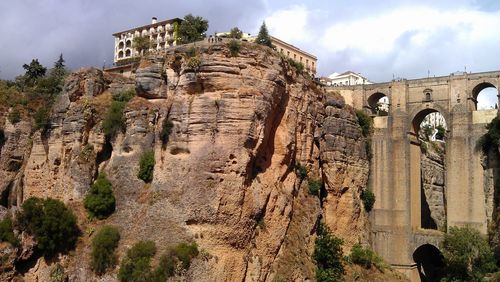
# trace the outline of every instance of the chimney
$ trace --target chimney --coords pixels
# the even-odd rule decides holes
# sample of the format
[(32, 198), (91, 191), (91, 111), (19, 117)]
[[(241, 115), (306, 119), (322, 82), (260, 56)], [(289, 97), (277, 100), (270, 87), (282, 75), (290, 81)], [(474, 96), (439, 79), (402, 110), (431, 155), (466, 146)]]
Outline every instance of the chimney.
[(157, 22), (157, 18), (156, 17), (152, 17), (152, 24), (156, 24)]

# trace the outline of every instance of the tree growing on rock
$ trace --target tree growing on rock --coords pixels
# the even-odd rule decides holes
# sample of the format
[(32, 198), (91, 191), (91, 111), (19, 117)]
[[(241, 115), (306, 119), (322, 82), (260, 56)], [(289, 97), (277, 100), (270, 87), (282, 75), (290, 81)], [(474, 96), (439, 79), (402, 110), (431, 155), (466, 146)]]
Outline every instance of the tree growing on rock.
[(206, 32), (208, 29), (208, 21), (203, 18), (199, 16), (194, 16), (191, 14), (187, 14), (184, 18), (179, 27), (179, 33), (181, 41), (184, 44), (190, 43), (202, 40), (206, 37)]
[(151, 46), (151, 42), (148, 36), (139, 36), (138, 37), (134, 37), (133, 42), (133, 47), (142, 55), (143, 55), (148, 51)]
[(272, 48), (272, 42), (268, 32), (267, 26), (266, 26), (265, 22), (263, 22), (260, 28), (256, 41), (259, 44), (267, 46)]
[(241, 39), (243, 35), (243, 32), (237, 27), (235, 27), (230, 30), (230, 37), (234, 39)]

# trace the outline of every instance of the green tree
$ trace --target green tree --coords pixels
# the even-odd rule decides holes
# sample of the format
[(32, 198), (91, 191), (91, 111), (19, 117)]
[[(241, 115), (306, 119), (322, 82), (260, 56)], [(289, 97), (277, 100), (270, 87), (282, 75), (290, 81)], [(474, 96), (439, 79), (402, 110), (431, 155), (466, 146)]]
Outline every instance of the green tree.
[(373, 121), (371, 117), (363, 111), (361, 110), (356, 110), (356, 115), (358, 119), (358, 122), (361, 128), (363, 136), (366, 137), (367, 137), (371, 134), (373, 125)]
[(112, 226), (103, 226), (96, 234), (92, 240), (92, 250), (91, 255), (92, 259), (91, 263), (91, 267), (95, 273), (100, 274), (105, 273), (107, 269), (111, 269), (115, 266), (117, 261), (117, 257), (115, 251), (118, 245), (120, 239), (120, 235), (118, 229)]
[(14, 246), (18, 246), (19, 245), (19, 241), (14, 234), (13, 229), (12, 221), (9, 215), (1, 221), (0, 222), (0, 242), (8, 242)]
[(54, 66), (52, 70), (51, 71), (51, 75), (60, 81), (62, 81), (67, 74), (68, 72), (64, 63), (65, 63), (65, 61), (63, 57), (63, 54), (61, 53), (58, 59), (54, 64)]
[(263, 22), (260, 28), (256, 41), (256, 43), (270, 47), (272, 47), (272, 42), (268, 32), (267, 26), (266, 26), (265, 22)]
[(190, 43), (205, 39), (206, 34), (207, 29), (208, 31), (208, 21), (203, 18), (199, 16), (194, 16), (191, 14), (187, 14), (184, 18), (179, 27), (179, 35), (181, 39), (182, 43), (187, 44), (185, 43)]
[(79, 234), (79, 230), (76, 222), (76, 218), (72, 211), (67, 208), (61, 201), (50, 198), (42, 199), (33, 197), (28, 199), (22, 204), (22, 208), (17, 217), (17, 225), (21, 230), (33, 235), (37, 242), (37, 248), (45, 255), (49, 257), (59, 252), (67, 251), (74, 248)]
[(162, 123), (162, 129), (160, 134), (160, 138), (162, 142), (163, 147), (164, 147), (168, 144), (170, 135), (173, 127), (173, 123), (167, 118), (164, 118), (163, 122)]
[(234, 39), (241, 39), (243, 35), (243, 32), (237, 27), (235, 27), (230, 30), (230, 37)]
[(360, 198), (362, 200), (364, 207), (367, 212), (370, 212), (372, 209), (374, 205), (375, 201), (375, 197), (374, 193), (371, 190), (365, 189), (361, 191)]
[(151, 258), (155, 255), (156, 251), (156, 247), (154, 242), (150, 241), (138, 241), (132, 248), (127, 251), (127, 257), (122, 260), (118, 274), (119, 281), (124, 282), (134, 282), (151, 281), (153, 277), (153, 274), (151, 270)]
[(27, 84), (28, 82), (28, 86), (32, 86), (36, 84), (36, 83), (41, 77), (45, 76), (47, 69), (40, 64), (38, 60), (39, 59), (33, 59), (29, 65), (24, 63), (23, 67), (26, 71), (25, 75), (24, 76), (26, 79)]
[(142, 55), (144, 55), (151, 47), (151, 41), (149, 37), (147, 36), (139, 36), (133, 38), (133, 47)]
[(342, 247), (343, 241), (339, 238), (332, 234), (328, 227), (324, 223), (320, 222), (317, 232), (317, 237), (315, 241), (315, 247), (313, 257), (316, 263), (317, 267), (316, 277), (318, 282), (327, 281), (339, 281), (344, 273), (344, 267), (342, 262), (343, 258)]
[(107, 179), (106, 174), (103, 172), (99, 174), (99, 175), (96, 181), (92, 184), (89, 192), (85, 198), (84, 203), (85, 208), (86, 208), (91, 216), (100, 219), (106, 218), (114, 212), (115, 208), (115, 198), (113, 193), (112, 186), (111, 182)]
[(460, 228), (458, 227), (451, 227), (445, 235), (441, 245), (446, 266), (446, 281), (480, 281), (484, 277), (486, 273), (494, 271), (496, 267), (493, 253), (486, 239), (476, 230), (469, 227)]
[(118, 132), (124, 131), (125, 127), (125, 119), (123, 115), (124, 110), (127, 104), (126, 102), (116, 101), (112, 101), (111, 106), (108, 111), (102, 123), (102, 127), (106, 138), (111, 139), (115, 137)]
[(153, 178), (154, 166), (155, 164), (154, 153), (153, 151), (149, 151), (144, 153), (141, 157), (140, 162), (140, 166), (139, 171), (137, 177), (147, 183), (151, 182)]

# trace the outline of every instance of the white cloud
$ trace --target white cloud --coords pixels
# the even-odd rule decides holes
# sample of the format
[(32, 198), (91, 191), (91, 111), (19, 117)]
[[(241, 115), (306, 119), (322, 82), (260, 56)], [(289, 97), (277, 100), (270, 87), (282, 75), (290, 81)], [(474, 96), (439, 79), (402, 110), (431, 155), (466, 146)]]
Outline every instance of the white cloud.
[(285, 41), (290, 42), (304, 41), (307, 37), (307, 23), (309, 14), (309, 10), (303, 5), (293, 5), (285, 9), (276, 11), (266, 18), (265, 21), (271, 35), (273, 35)]

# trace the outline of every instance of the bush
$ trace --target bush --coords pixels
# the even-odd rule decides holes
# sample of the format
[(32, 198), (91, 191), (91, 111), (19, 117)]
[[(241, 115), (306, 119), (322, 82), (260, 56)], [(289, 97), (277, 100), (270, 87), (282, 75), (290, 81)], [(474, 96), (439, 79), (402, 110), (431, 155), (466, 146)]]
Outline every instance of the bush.
[(15, 236), (13, 230), (12, 219), (11, 221), (10, 217), (7, 217), (0, 221), (0, 242), (9, 242), (11, 245), (15, 246), (19, 246), (19, 241)]
[(42, 106), (35, 112), (34, 116), (35, 126), (35, 130), (39, 130), (46, 131), (48, 128), (50, 124), (50, 110), (48, 107)]
[(98, 177), (95, 182), (91, 186), (91, 188), (84, 200), (84, 205), (91, 217), (95, 217), (99, 219), (103, 219), (106, 218), (114, 212), (115, 208), (115, 198), (113, 194), (112, 185), (110, 181), (106, 177), (106, 173), (100, 173)]
[(112, 97), (113, 101), (122, 102), (129, 102), (136, 94), (135, 90), (133, 89), (127, 89), (129, 90), (124, 90), (119, 92), (119, 93), (113, 95)]
[(364, 207), (367, 212), (370, 212), (373, 208), (375, 201), (375, 197), (374, 193), (371, 190), (365, 189), (361, 192), (360, 197), (363, 202)]
[(169, 137), (171, 133), (171, 131), (173, 127), (173, 123), (167, 118), (165, 118), (162, 123), (162, 129), (160, 134), (160, 138), (162, 142), (162, 145), (165, 146), (167, 145), (169, 141)]
[(296, 173), (298, 177), (302, 180), (305, 180), (303, 179), (307, 178), (307, 168), (299, 163), (296, 166)]
[(184, 269), (188, 269), (190, 267), (191, 259), (197, 256), (199, 253), (197, 244), (194, 242), (190, 244), (184, 243), (178, 244), (178, 245), (171, 249), (170, 253), (172, 256), (177, 258), (181, 262)]
[(287, 59), (290, 65), (296, 69), (296, 73), (301, 74), (304, 72), (304, 65), (301, 63), (294, 60), (290, 58)]
[(9, 113), (7, 117), (10, 123), (15, 124), (21, 121), (21, 119), (20, 112), (16, 109), (12, 109)]
[(106, 138), (111, 139), (115, 137), (117, 133), (121, 131), (123, 132), (125, 128), (125, 120), (123, 114), (124, 110), (126, 106), (126, 102), (118, 101), (112, 101), (110, 108), (107, 113), (102, 123), (103, 130)]
[(485, 155), (487, 155), (489, 151), (493, 146), (497, 146), (499, 145), (500, 135), (500, 119), (499, 117), (495, 117), (490, 123), (486, 125), (487, 132), (477, 141), (477, 148), (481, 149)]
[(50, 198), (42, 199), (33, 197), (26, 200), (22, 205), (22, 209), (17, 216), (17, 224), (21, 230), (25, 231), (34, 236), (37, 242), (37, 248), (45, 255), (49, 257), (59, 252), (67, 251), (73, 248), (78, 238), (79, 232), (75, 215), (61, 201)]
[(352, 263), (360, 265), (366, 268), (371, 268), (372, 265), (376, 266), (379, 270), (382, 270), (384, 266), (383, 261), (378, 255), (371, 250), (367, 248), (363, 248), (360, 244), (355, 244), (352, 248), (351, 250), (350, 259)]
[(356, 114), (358, 119), (358, 122), (361, 128), (363, 136), (366, 137), (367, 137), (371, 134), (373, 121), (371, 117), (363, 111), (361, 110), (356, 110)]
[(313, 256), (317, 266), (317, 270), (316, 275), (317, 281), (339, 281), (344, 272), (342, 247), (343, 241), (339, 238), (332, 234), (328, 227), (321, 222), (318, 227)]
[(194, 57), (189, 58), (187, 65), (189, 68), (196, 72), (197, 71), (198, 71), (201, 65), (201, 60), (198, 56), (194, 56)]
[(233, 39), (228, 43), (228, 47), (230, 51), (231, 56), (233, 57), (237, 57), (239, 54), (241, 47), (241, 42), (240, 44), (239, 40)]
[(91, 255), (92, 259), (91, 263), (91, 267), (95, 273), (100, 274), (105, 273), (107, 269), (111, 269), (115, 266), (117, 261), (117, 257), (115, 253), (115, 249), (117, 248), (120, 239), (120, 235), (118, 230), (114, 227), (110, 226), (103, 226), (97, 233), (94, 237), (92, 241), (92, 251)]
[(154, 153), (153, 151), (149, 151), (144, 153), (141, 157), (140, 162), (140, 166), (139, 171), (137, 177), (147, 183), (151, 182), (153, 178), (154, 166), (155, 164)]
[(138, 241), (132, 248), (127, 251), (127, 257), (122, 260), (118, 274), (118, 279), (123, 282), (134, 281), (151, 281), (153, 277), (153, 274), (151, 270), (151, 264), (150, 266), (151, 258), (156, 254), (156, 247), (154, 242), (150, 241)]
[(199, 253), (197, 244), (193, 242), (194, 243), (189, 244), (185, 243), (181, 243), (176, 246), (172, 248), (165, 254), (161, 256), (160, 261), (158, 268), (154, 271), (155, 281), (165, 281), (176, 274), (176, 270), (186, 270), (190, 267), (191, 261), (194, 257), (198, 256)]
[(496, 267), (493, 253), (486, 239), (476, 230), (469, 227), (462, 228), (456, 227), (450, 227), (449, 231), (445, 234), (441, 245), (446, 267), (446, 277), (447, 281), (480, 281), (484, 277), (486, 273), (494, 271)]
[(310, 178), (308, 182), (309, 194), (317, 196), (319, 196), (319, 192), (321, 188), (322, 184), (320, 180), (311, 179)]

